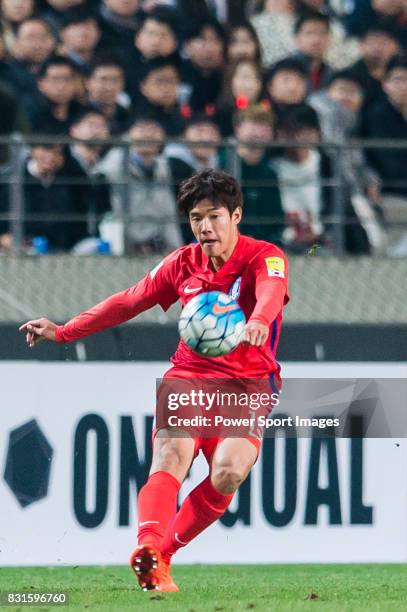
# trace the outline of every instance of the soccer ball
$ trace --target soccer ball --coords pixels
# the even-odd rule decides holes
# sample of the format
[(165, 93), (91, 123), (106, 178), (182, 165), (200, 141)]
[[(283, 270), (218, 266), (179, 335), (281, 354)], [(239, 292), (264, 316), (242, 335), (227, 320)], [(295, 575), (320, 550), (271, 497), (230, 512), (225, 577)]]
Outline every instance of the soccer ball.
[(179, 322), (179, 333), (184, 342), (193, 350), (205, 356), (214, 357), (228, 354), (236, 348), (242, 339), (246, 320), (243, 312), (234, 298), (222, 292), (214, 291), (200, 294), (189, 301), (182, 311)]

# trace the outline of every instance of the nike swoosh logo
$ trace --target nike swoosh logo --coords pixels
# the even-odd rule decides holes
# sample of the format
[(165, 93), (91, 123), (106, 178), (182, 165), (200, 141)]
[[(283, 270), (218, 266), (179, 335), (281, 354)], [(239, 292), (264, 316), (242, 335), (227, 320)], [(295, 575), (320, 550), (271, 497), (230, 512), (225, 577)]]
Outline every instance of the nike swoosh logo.
[(202, 288), (202, 286), (197, 288), (189, 288), (187, 285), (184, 289), (184, 292), (188, 294), (194, 293), (200, 291)]
[(236, 309), (236, 305), (228, 305), (222, 306), (217, 303), (215, 303), (213, 307), (213, 310), (214, 314), (219, 315)]
[(175, 540), (180, 544), (185, 546), (186, 544), (187, 546), (187, 542), (184, 542), (179, 538), (178, 533), (175, 533), (174, 536)]
[(140, 527), (147, 524), (159, 524), (159, 521), (149, 520), (151, 521), (146, 521), (139, 523), (139, 527)]

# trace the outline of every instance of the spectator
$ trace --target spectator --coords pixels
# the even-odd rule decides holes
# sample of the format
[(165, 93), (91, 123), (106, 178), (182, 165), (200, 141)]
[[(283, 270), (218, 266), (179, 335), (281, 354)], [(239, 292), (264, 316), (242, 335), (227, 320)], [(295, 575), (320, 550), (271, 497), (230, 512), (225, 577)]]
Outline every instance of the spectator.
[(13, 58), (10, 63), (11, 83), (15, 89), (17, 94), (21, 96), (26, 104), (26, 98), (32, 98), (36, 94), (37, 76), (43, 63), (52, 56), (56, 46), (56, 40), (49, 24), (44, 19), (29, 19), (18, 26), (13, 47)]
[(258, 103), (262, 103), (266, 108), (271, 106), (264, 93), (263, 75), (261, 67), (253, 60), (241, 60), (229, 66), (225, 76), (224, 90), (219, 102), (219, 107), (216, 117), (218, 123), (224, 136), (228, 136), (233, 134), (233, 116), (236, 110), (246, 108), (251, 105)]
[[(166, 146), (164, 153), (169, 161), (176, 195), (179, 186), (182, 181), (208, 168), (215, 168), (219, 167), (218, 152), (221, 140), (220, 132), (216, 123), (212, 120), (204, 115), (197, 115), (189, 121), (183, 135), (184, 143), (172, 143)], [(183, 223), (181, 220), (181, 230), (184, 243), (189, 243), (194, 240), (189, 223)]]
[[(407, 188), (406, 179), (407, 153), (406, 149), (399, 150), (378, 148), (369, 151), (368, 158), (373, 167), (379, 174), (383, 182), (383, 190), (384, 196), (381, 203), (387, 220), (389, 224), (388, 235), (390, 245), (388, 253), (392, 255), (407, 256)], [(396, 57), (389, 64), (383, 82), (383, 87), (386, 97), (384, 101), (378, 103), (368, 112), (365, 124), (366, 136), (370, 138), (388, 140), (407, 140), (407, 62), (405, 57)]]
[(328, 17), (319, 13), (308, 13), (299, 17), (296, 22), (295, 27), (295, 39), (297, 50), (292, 56), (302, 62), (308, 74), (308, 90), (315, 91), (326, 85), (332, 73), (332, 69), (325, 61), (326, 54), (330, 43), (330, 23)]
[(263, 10), (252, 18), (252, 22), (260, 41), (262, 51), (262, 55), (265, 66), (268, 66), (286, 57), (295, 51), (295, 44), (293, 34), (295, 19), (295, 0), (265, 0), (263, 3)]
[(266, 90), (270, 98), (276, 121), (278, 123), (280, 119), (289, 108), (304, 101), (307, 90), (307, 73), (303, 63), (296, 59), (292, 58), (287, 58), (278, 62), (270, 68), (266, 77)]
[[(7, 84), (0, 82), (0, 137), (6, 137), (11, 135), (16, 129), (18, 125), (18, 101), (13, 91)], [(9, 147), (5, 144), (0, 144), (0, 214), (9, 214), (9, 202), (7, 181), (10, 180), (10, 164), (6, 163), (9, 161)], [(5, 220), (0, 220), (0, 250), (3, 244), (11, 246), (11, 241), (9, 235), (2, 239), (8, 229), (8, 222)]]
[(246, 7), (250, 2), (250, 0), (177, 0), (176, 4), (184, 21), (188, 23), (193, 22), (197, 23), (211, 19), (215, 19), (223, 24), (228, 23), (234, 24), (239, 23), (244, 19), (246, 12)]
[(399, 41), (404, 48), (407, 44), (406, 16), (407, 12), (404, 0), (360, 0), (350, 3), (350, 9), (344, 17), (345, 24), (350, 35), (362, 36), (368, 28), (373, 30), (377, 27), (385, 27), (392, 30), (397, 33)]
[(98, 236), (98, 218), (111, 209), (110, 194), (110, 187), (104, 174), (100, 171), (99, 166), (103, 159), (103, 154), (106, 148), (103, 144), (95, 144), (89, 141), (95, 140), (104, 141), (110, 137), (108, 125), (106, 119), (102, 113), (90, 109), (77, 116), (70, 129), (70, 136), (79, 140), (70, 147), (71, 157), (78, 162), (81, 168), (86, 174), (89, 180), (90, 186), (88, 198), (88, 232), (90, 236)]
[[(129, 138), (133, 141), (128, 168), (124, 162), (126, 153), (122, 147), (109, 151), (100, 169), (106, 174), (113, 185), (113, 207), (120, 219), (123, 239), (134, 253), (143, 254), (175, 249), (183, 243), (178, 225), (175, 198), (172, 186), (173, 181), (169, 161), (160, 152), (166, 135), (164, 130), (159, 123), (148, 118), (141, 117), (135, 120), (128, 133)], [(129, 208), (127, 214), (125, 200), (126, 189), (129, 196)], [(123, 184), (129, 180), (127, 189)], [(147, 141), (158, 141), (151, 144)]]
[[(407, 61), (405, 57), (395, 57), (389, 64), (383, 82), (383, 88), (387, 99), (378, 103), (368, 112), (366, 120), (366, 134), (367, 138), (403, 140), (407, 139)], [(369, 158), (373, 166), (379, 173), (384, 182), (383, 187), (384, 193), (395, 194), (407, 197), (407, 186), (397, 186), (397, 182), (405, 181), (407, 162), (407, 150), (377, 149), (369, 151)]]
[[(216, 123), (204, 115), (197, 115), (190, 120), (187, 125), (183, 134), (184, 143), (170, 143), (165, 149), (165, 155), (172, 162), (179, 162), (179, 169), (172, 173), (182, 180), (202, 171), (208, 168), (215, 168), (219, 166), (218, 155), (218, 150), (220, 145), (221, 139), (220, 131)], [(177, 164), (173, 163), (172, 166), (174, 169)]]
[[(39, 144), (31, 147), (31, 153), (25, 165), (24, 192), (25, 208), (24, 237), (28, 247), (33, 238), (37, 236), (45, 237), (51, 251), (62, 251), (71, 249), (75, 244), (87, 236), (86, 214), (87, 210), (87, 194), (86, 177), (82, 172), (76, 175), (77, 184), (72, 184), (72, 170), (68, 170), (66, 153), (61, 145), (51, 145)], [(84, 215), (82, 220), (69, 220), (70, 215)]]
[(253, 106), (244, 110), (238, 111), (235, 120), (235, 135), (238, 141), (237, 152), (239, 167), (239, 179), (242, 185), (245, 207), (245, 216), (240, 228), (241, 232), (257, 239), (273, 241), (280, 241), (283, 228), (284, 218), (276, 173), (269, 164), (267, 153), (267, 145), (273, 140), (273, 116), (270, 110), (266, 110), (260, 106)]
[(386, 67), (390, 60), (398, 54), (400, 47), (395, 32), (385, 26), (369, 26), (362, 35), (360, 45), (362, 58), (350, 68), (363, 85), (364, 93), (364, 103), (365, 109), (369, 109), (374, 104), (384, 99), (384, 95), (381, 83), (385, 74)]
[(255, 61), (259, 64), (261, 63), (261, 56), (260, 43), (255, 29), (251, 23), (247, 21), (244, 21), (229, 28), (227, 32), (227, 38), (226, 57), (228, 63), (233, 63), (245, 59)]
[(217, 21), (203, 21), (192, 27), (185, 37), (185, 48), (188, 58), (183, 67), (182, 81), (188, 88), (188, 103), (193, 110), (200, 112), (215, 104), (221, 91), (223, 76), (223, 68), (225, 48), (224, 42), (225, 36), (223, 29)]
[[(336, 142), (343, 141), (355, 134), (359, 131), (360, 112), (363, 102), (364, 96), (362, 86), (351, 70), (343, 70), (333, 74), (326, 89), (322, 90), (311, 95), (308, 99), (308, 103), (317, 111), (323, 140), (330, 142), (334, 141)], [(346, 151), (346, 156), (347, 160), (353, 157), (354, 150)]]
[(77, 75), (75, 67), (69, 59), (61, 56), (54, 56), (42, 65), (37, 80), (39, 95), (27, 109), (33, 130), (47, 133), (51, 131), (61, 134), (68, 134), (71, 123), (74, 118), (84, 107), (75, 99), (77, 86)]
[(178, 101), (178, 89), (180, 85), (180, 78), (177, 64), (170, 59), (160, 58), (149, 61), (145, 69), (145, 74), (140, 83), (140, 91), (142, 96), (139, 103), (135, 109), (135, 116), (147, 116), (153, 118), (163, 126), (165, 132), (170, 136), (179, 136), (183, 131), (185, 123)]
[(134, 103), (138, 102), (139, 96), (139, 83), (144, 73), (146, 64), (150, 61), (159, 58), (169, 58), (176, 62), (181, 62), (177, 52), (178, 46), (178, 40), (177, 25), (175, 15), (173, 11), (161, 9), (157, 10), (148, 14), (139, 27), (135, 36), (133, 52), (127, 55), (126, 60), (126, 70), (128, 89)]
[(13, 47), (16, 32), (19, 25), (23, 22), (33, 17), (35, 13), (36, 6), (34, 0), (1, 0), (1, 22), (3, 27), (5, 40), (7, 49), (11, 51)]
[(277, 173), (279, 182), (286, 227), (283, 233), (283, 242), (286, 248), (293, 252), (303, 253), (316, 242), (320, 241), (323, 231), (320, 215), (323, 208), (323, 189), (322, 162), (320, 152), (308, 145), (319, 144), (320, 140), (318, 117), (313, 109), (304, 104), (292, 108), (281, 118), (277, 131), (277, 136), (280, 141), (305, 143), (300, 147), (287, 147), (283, 149), (281, 156), (273, 160), (273, 166)]
[(311, 11), (318, 14), (331, 17), (331, 35), (326, 57), (328, 62), (337, 69), (347, 66), (356, 60), (358, 56), (358, 46), (355, 40), (346, 38), (346, 33), (341, 23), (329, 6), (327, 7), (323, 0), (298, 1), (292, 0), (266, 0), (262, 3), (263, 11), (252, 18), (252, 22), (259, 35), (265, 65), (268, 66), (293, 53), (296, 47), (294, 34), (296, 15), (309, 15)]
[(110, 133), (113, 135), (121, 134), (127, 130), (130, 114), (130, 110), (121, 102), (121, 98), (125, 85), (125, 79), (123, 67), (115, 58), (101, 56), (94, 61), (91, 66), (86, 83), (86, 87), (88, 92), (88, 102), (90, 106), (104, 115), (108, 123)]
[(130, 52), (133, 46), (134, 36), (140, 20), (140, 0), (102, 0), (100, 10), (100, 23), (102, 34), (101, 43), (102, 47), (111, 53), (119, 54), (121, 58), (123, 53)]
[(60, 35), (62, 43), (62, 47), (60, 53), (69, 57), (76, 66), (78, 70), (83, 71), (88, 70), (98, 48), (101, 34), (98, 24), (93, 12), (88, 9), (80, 7), (67, 12), (61, 20)]

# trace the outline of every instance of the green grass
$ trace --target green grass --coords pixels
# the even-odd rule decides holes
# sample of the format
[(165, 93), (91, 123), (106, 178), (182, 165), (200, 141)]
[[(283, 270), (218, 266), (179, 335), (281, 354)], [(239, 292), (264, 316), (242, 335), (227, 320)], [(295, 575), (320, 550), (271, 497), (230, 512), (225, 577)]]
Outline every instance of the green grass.
[[(45, 568), (0, 568), (0, 591), (67, 591), (70, 597), (70, 607), (30, 606), (8, 607), (3, 610), (68, 610), (72, 609), (114, 611), (131, 610), (165, 612), (232, 612), (244, 610), (263, 611), (277, 611), (318, 610), (343, 612), (380, 611), (387, 612), (407, 610), (407, 564), (303, 565), (252, 565), (182, 566), (174, 567), (173, 574), (181, 589), (180, 594), (143, 592), (138, 589), (129, 567), (67, 567)], [(309, 600), (312, 593), (315, 597)]]

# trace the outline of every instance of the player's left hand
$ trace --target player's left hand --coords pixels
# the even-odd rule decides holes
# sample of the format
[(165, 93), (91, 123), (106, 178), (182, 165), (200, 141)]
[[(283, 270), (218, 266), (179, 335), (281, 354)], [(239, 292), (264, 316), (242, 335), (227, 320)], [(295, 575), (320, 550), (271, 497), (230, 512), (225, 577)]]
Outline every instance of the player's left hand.
[(251, 322), (249, 321), (245, 327), (245, 334), (242, 342), (247, 345), (258, 346), (262, 346), (266, 341), (268, 337), (269, 333), (269, 328), (264, 324), (255, 321)]

